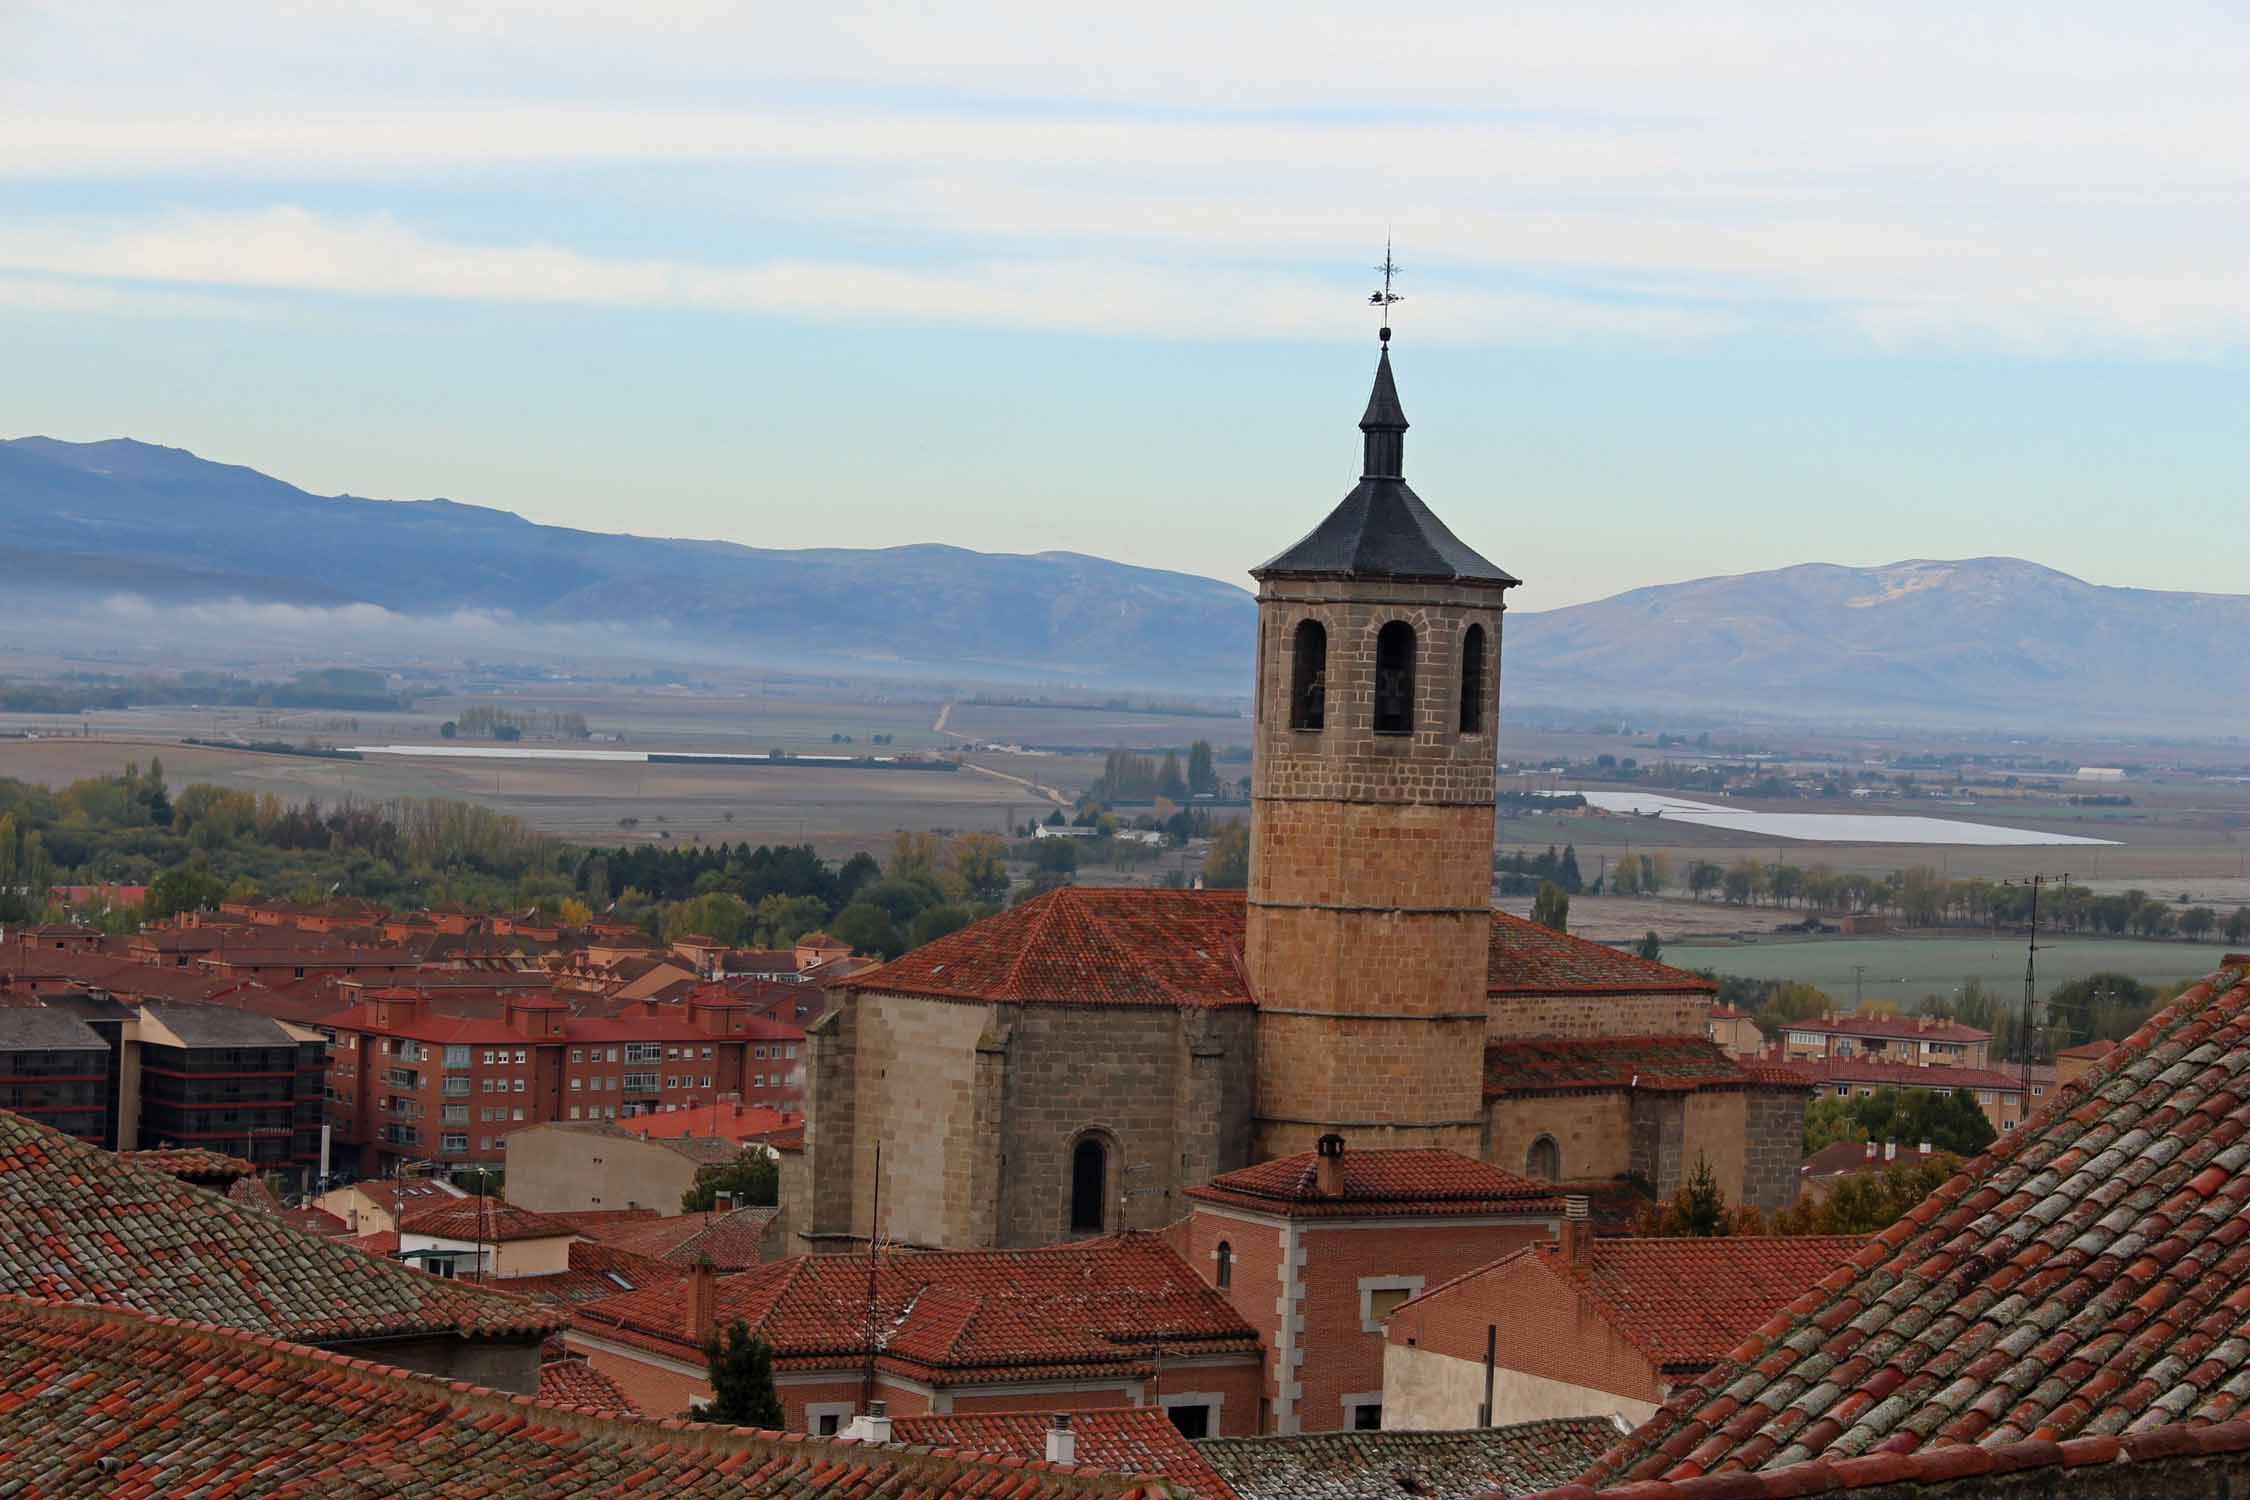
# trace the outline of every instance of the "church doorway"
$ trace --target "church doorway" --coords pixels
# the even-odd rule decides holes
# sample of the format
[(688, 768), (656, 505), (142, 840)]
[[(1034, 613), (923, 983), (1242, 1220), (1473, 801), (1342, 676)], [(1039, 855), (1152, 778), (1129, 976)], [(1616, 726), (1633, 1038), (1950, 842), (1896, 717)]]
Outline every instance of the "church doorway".
[(1107, 1150), (1100, 1139), (1089, 1137), (1080, 1140), (1073, 1151), (1070, 1210), (1070, 1228), (1075, 1233), (1101, 1233), (1105, 1227), (1107, 1194)]

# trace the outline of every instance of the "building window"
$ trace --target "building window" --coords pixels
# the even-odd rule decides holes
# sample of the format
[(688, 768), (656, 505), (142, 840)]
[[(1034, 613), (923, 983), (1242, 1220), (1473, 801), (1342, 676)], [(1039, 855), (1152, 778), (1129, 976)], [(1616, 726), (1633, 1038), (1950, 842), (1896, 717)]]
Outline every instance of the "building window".
[(805, 1422), (807, 1431), (820, 1436), (836, 1436), (855, 1413), (851, 1403), (809, 1403), (806, 1408)]
[(1561, 1181), (1560, 1145), (1550, 1135), (1541, 1135), (1531, 1144), (1526, 1157), (1526, 1174), (1535, 1180), (1549, 1182)]
[(1189, 1392), (1159, 1398), (1162, 1409), (1182, 1436), (1193, 1441), (1217, 1435), (1219, 1414), (1223, 1398), (1217, 1392)]
[(1358, 1282), (1362, 1326), (1363, 1332), (1380, 1333), (1385, 1319), (1400, 1305), (1423, 1290), (1425, 1282), (1423, 1277), (1362, 1277)]
[(583, 1080), (574, 1076), (570, 1081), (570, 1087), (572, 1091), (581, 1091)]
[(574, 1064), (583, 1061), (583, 1048), (572, 1048), (570, 1054), (570, 1059)]
[(514, 1062), (518, 1065), (524, 1065), (527, 1061), (527, 1049), (516, 1049), (514, 1055)]
[(441, 1134), (441, 1151), (445, 1153), (461, 1153), (467, 1150), (468, 1136), (464, 1133), (448, 1133)]
[(1484, 725), (1484, 689), (1486, 674), (1484, 628), (1479, 624), (1472, 624), (1465, 631), (1462, 642), (1459, 728), (1462, 734), (1482, 733)]
[(1078, 1233), (1100, 1233), (1105, 1226), (1107, 1186), (1107, 1150), (1099, 1139), (1087, 1137), (1080, 1140), (1073, 1151), (1071, 1173), (1070, 1229)]
[(1233, 1254), (1230, 1243), (1223, 1240), (1218, 1243), (1215, 1254), (1216, 1274), (1216, 1286), (1221, 1289), (1228, 1289), (1231, 1285)]
[(1383, 625), (1377, 635), (1373, 725), (1374, 733), (1403, 735), (1412, 733), (1414, 716), (1416, 635), (1412, 625), (1396, 619)]
[(1354, 1403), (1348, 1409), (1350, 1429), (1360, 1431), (1376, 1431), (1382, 1429), (1382, 1404), (1377, 1401)]
[(518, 1076), (513, 1082), (513, 1091), (517, 1093), (521, 1093), (526, 1091), (526, 1080)]
[(448, 1069), (458, 1069), (470, 1066), (470, 1049), (465, 1046), (448, 1045), (444, 1050), (443, 1066)]
[(626, 1044), (624, 1048), (626, 1062), (643, 1062), (661, 1060), (664, 1050), (660, 1044), (643, 1043), (639, 1044)]
[(581, 1107), (573, 1104), (569, 1109), (568, 1115), (569, 1119), (575, 1121), (581, 1119)]
[(1325, 704), (1326, 630), (1320, 622), (1308, 619), (1299, 623), (1293, 636), (1292, 657), (1292, 686), (1288, 721), (1293, 729), (1317, 731), (1324, 728)]

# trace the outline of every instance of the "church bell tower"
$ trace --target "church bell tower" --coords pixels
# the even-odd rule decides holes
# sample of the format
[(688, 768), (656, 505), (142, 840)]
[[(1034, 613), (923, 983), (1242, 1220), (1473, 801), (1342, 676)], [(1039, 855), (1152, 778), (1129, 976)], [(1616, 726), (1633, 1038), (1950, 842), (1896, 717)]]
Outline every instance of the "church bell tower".
[(1505, 591), (1519, 582), (1456, 538), (1403, 480), (1404, 415), (1393, 379), (1387, 328), (1363, 419), (1363, 472), (1357, 485), (1311, 534), (1258, 569), (1256, 744), (1245, 963), (1259, 1003), (1255, 1152), (1263, 1158), (1309, 1150), (1323, 1133), (1342, 1132), (1369, 1146), (1440, 1147), (1480, 1154), (1501, 625)]

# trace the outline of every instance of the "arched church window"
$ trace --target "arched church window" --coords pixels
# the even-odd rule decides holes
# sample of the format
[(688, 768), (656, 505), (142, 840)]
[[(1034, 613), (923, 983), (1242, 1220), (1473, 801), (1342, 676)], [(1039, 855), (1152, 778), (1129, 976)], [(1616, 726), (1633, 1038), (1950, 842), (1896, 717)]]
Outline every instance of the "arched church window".
[(1552, 1182), (1561, 1180), (1560, 1146), (1551, 1136), (1541, 1135), (1531, 1144), (1526, 1157), (1526, 1174), (1534, 1180)]
[(1070, 1227), (1073, 1232), (1100, 1233), (1105, 1227), (1107, 1191), (1107, 1150), (1100, 1140), (1090, 1137), (1080, 1140), (1073, 1150), (1070, 1210)]
[(1230, 1242), (1223, 1240), (1217, 1244), (1215, 1259), (1215, 1285), (1221, 1289), (1228, 1289), (1231, 1285), (1233, 1254)]
[(1292, 686), (1289, 712), (1291, 728), (1301, 730), (1320, 730), (1324, 727), (1325, 709), (1326, 632), (1320, 622), (1308, 619), (1301, 622), (1294, 633), (1292, 649)]
[(1482, 733), (1484, 728), (1486, 663), (1485, 631), (1480, 624), (1470, 624), (1462, 637), (1459, 730), (1465, 734)]
[(1395, 620), (1383, 625), (1377, 636), (1373, 729), (1378, 734), (1410, 734), (1413, 728), (1414, 711), (1416, 634), (1411, 624)]

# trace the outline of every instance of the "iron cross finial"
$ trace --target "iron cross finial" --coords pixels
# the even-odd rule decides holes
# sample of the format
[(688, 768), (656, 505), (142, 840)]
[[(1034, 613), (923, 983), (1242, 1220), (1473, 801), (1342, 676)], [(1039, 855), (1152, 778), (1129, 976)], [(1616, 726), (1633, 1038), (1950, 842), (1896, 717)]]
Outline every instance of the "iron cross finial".
[(1382, 290), (1369, 294), (1368, 302), (1382, 310), (1384, 325), (1380, 330), (1380, 339), (1387, 344), (1391, 331), (1388, 325), (1390, 307), (1404, 300), (1403, 295), (1395, 293), (1392, 289), (1393, 280), (1400, 270), (1393, 259), (1391, 238), (1386, 235), (1385, 261), (1375, 268), (1383, 274)]

